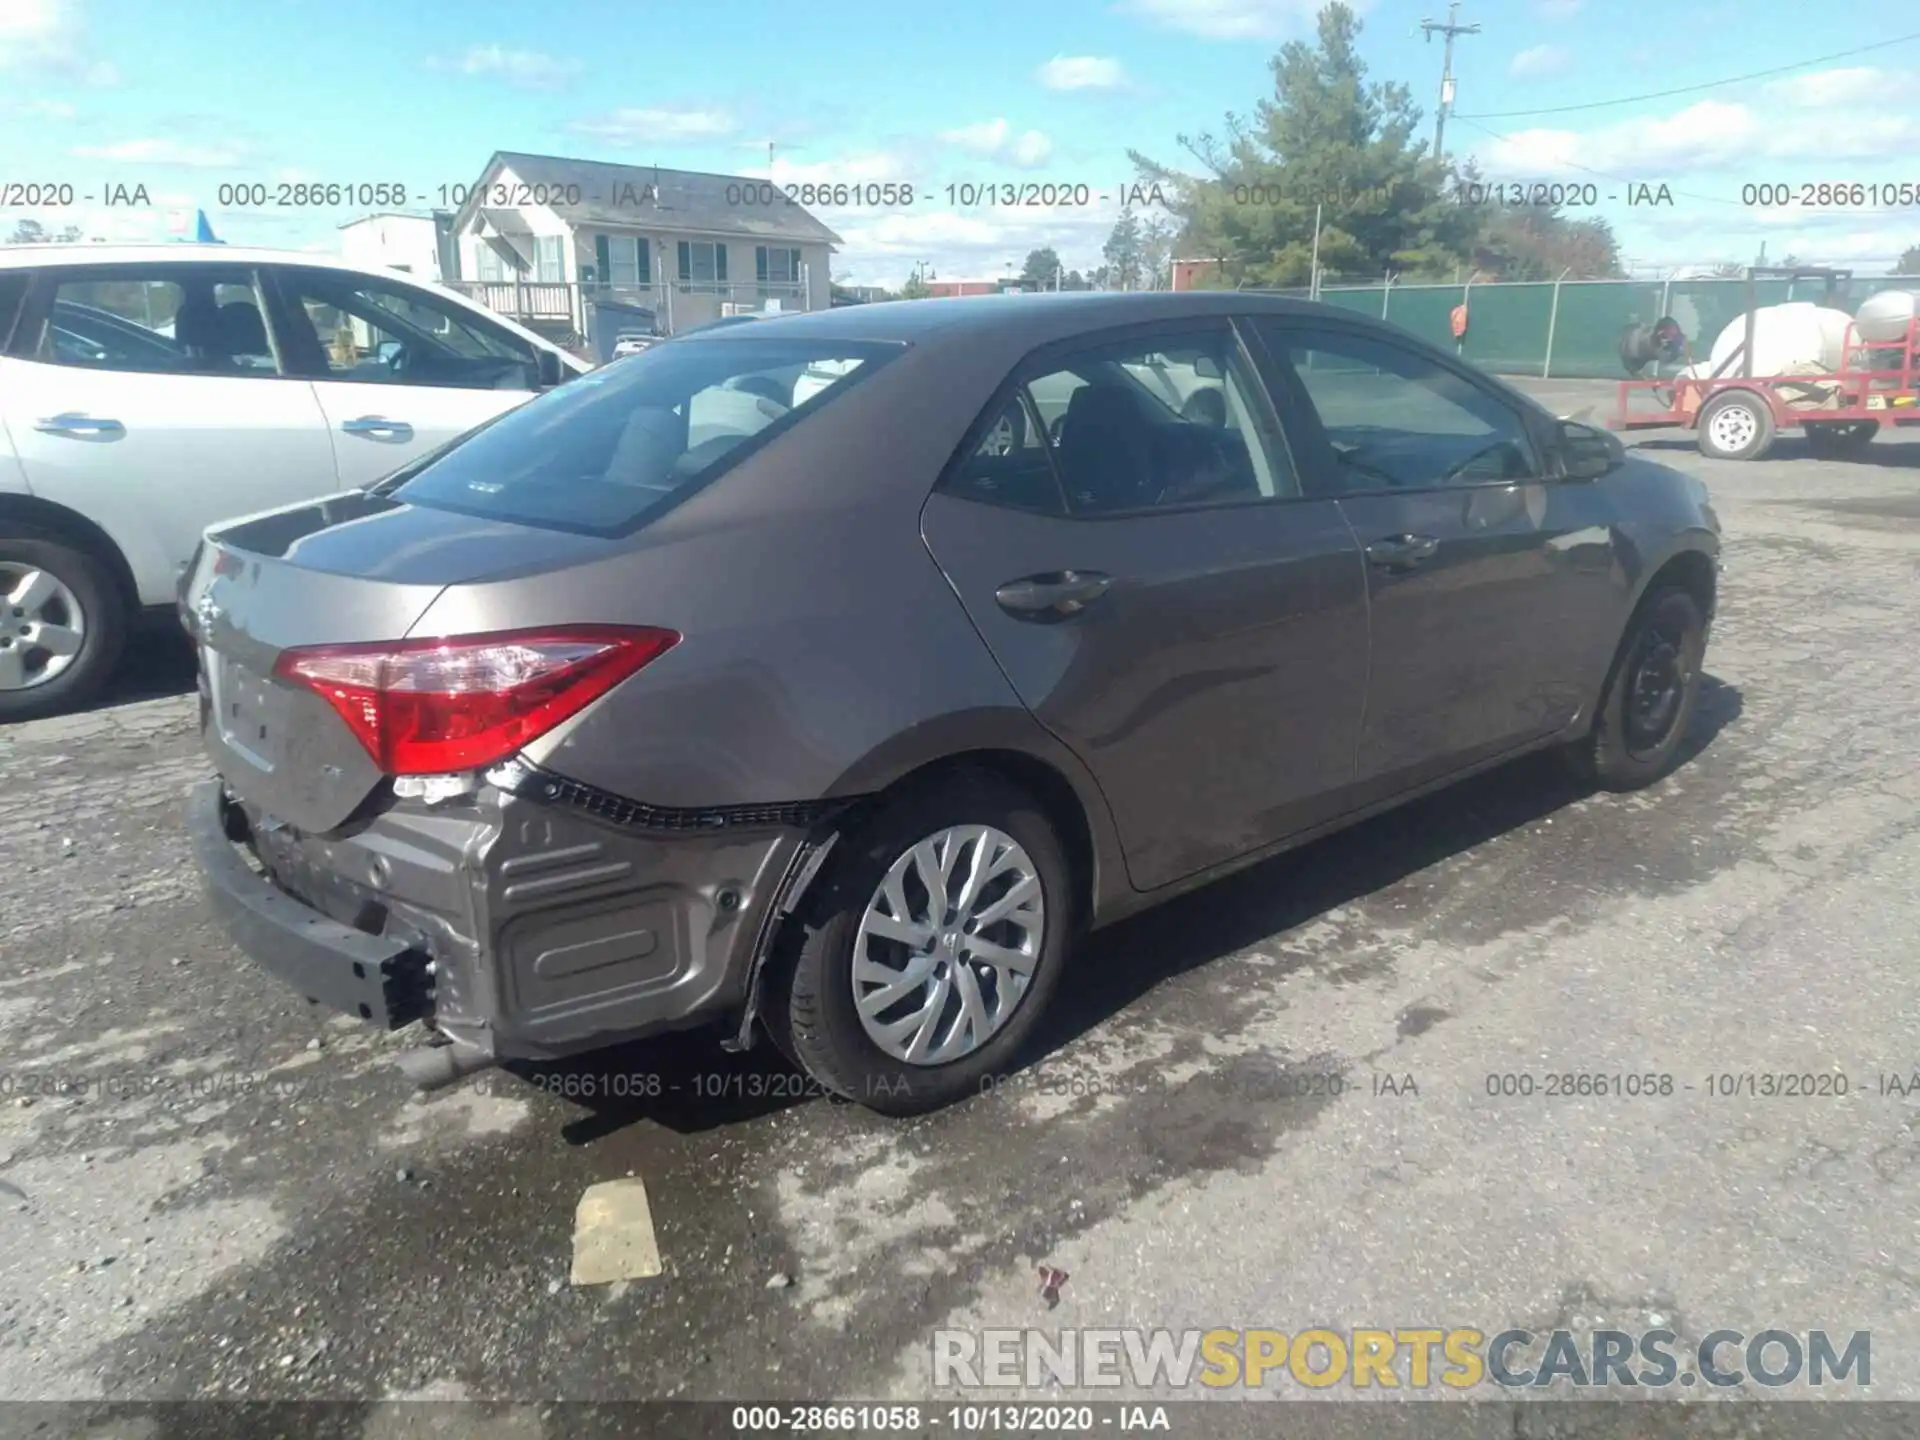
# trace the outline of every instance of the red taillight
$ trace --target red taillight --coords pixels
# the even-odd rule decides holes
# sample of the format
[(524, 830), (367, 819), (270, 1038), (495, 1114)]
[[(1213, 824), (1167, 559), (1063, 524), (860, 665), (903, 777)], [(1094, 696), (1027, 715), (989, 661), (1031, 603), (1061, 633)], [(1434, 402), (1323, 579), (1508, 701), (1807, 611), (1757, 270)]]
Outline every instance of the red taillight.
[(576, 713), (680, 641), (678, 632), (649, 628), (580, 626), (467, 636), (290, 649), (280, 656), (275, 673), (322, 696), (342, 717), (385, 774), (429, 774), (483, 768), (508, 757)]

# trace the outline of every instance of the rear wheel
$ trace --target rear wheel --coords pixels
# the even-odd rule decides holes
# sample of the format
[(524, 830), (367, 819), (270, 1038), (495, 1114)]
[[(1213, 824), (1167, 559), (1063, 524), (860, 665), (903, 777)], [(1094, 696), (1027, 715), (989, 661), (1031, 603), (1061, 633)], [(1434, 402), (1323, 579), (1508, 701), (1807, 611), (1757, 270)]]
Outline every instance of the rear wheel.
[(1879, 421), (1868, 420), (1848, 422), (1806, 422), (1803, 426), (1809, 448), (1817, 455), (1843, 456), (1857, 454), (1866, 449), (1878, 433)]
[(903, 793), (846, 840), (820, 891), (807, 906), (796, 956), (764, 1012), (775, 1043), (822, 1086), (886, 1115), (910, 1115), (935, 1110), (980, 1091), (1016, 1063), (1057, 985), (1076, 917), (1070, 867), (1051, 823), (1029, 795), (992, 773), (964, 771)]
[(1654, 783), (1674, 770), (1699, 697), (1707, 621), (1695, 596), (1678, 586), (1664, 586), (1649, 593), (1637, 609), (1621, 645), (1590, 735), (1570, 752), (1577, 770), (1590, 782), (1609, 791), (1631, 791)]
[(1713, 397), (1702, 407), (1698, 419), (1698, 444), (1702, 453), (1712, 458), (1731, 460), (1752, 460), (1762, 457), (1773, 443), (1775, 426), (1771, 410), (1760, 396), (1750, 391), (1730, 390)]
[(93, 697), (113, 671), (125, 637), (125, 606), (108, 572), (95, 558), (50, 536), (31, 532), (0, 536), (0, 721), (25, 719), (70, 709)]

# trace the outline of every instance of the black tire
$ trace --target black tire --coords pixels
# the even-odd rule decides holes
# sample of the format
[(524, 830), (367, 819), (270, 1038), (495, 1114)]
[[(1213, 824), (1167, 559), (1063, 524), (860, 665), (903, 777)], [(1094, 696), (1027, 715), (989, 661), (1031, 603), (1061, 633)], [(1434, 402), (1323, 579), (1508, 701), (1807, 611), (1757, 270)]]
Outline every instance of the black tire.
[[(1678, 586), (1661, 586), (1644, 596), (1622, 637), (1590, 735), (1570, 749), (1569, 757), (1580, 777), (1601, 789), (1620, 793), (1644, 788), (1665, 777), (1676, 767), (1700, 694), (1707, 625), (1701, 605), (1692, 593)], [(1650, 670), (1658, 673), (1662, 646), (1671, 646), (1678, 679), (1670, 707), (1651, 717), (1642, 706), (1648, 692), (1642, 688)]]
[[(994, 773), (972, 770), (953, 772), (887, 800), (858, 830), (845, 836), (801, 909), (790, 952), (770, 976), (763, 1020), (776, 1046), (822, 1087), (888, 1116), (910, 1116), (934, 1111), (987, 1089), (1015, 1069), (1056, 988), (1079, 920), (1071, 867), (1053, 826), (1031, 796)], [(1044, 911), (1036, 962), (1026, 988), (1000, 1027), (973, 1051), (942, 1065), (914, 1064), (887, 1054), (866, 1032), (855, 1005), (852, 952), (861, 921), (890, 867), (922, 840), (957, 825), (989, 825), (1016, 841), (1033, 863)]]
[[(60, 713), (80, 706), (95, 696), (114, 671), (126, 638), (127, 603), (106, 567), (92, 555), (46, 533), (23, 530), (0, 536), (0, 576), (17, 578), (22, 569), (42, 570), (71, 592), (82, 613), (83, 641), (71, 664), (52, 678), (20, 688), (0, 688), (0, 723)], [(10, 648), (20, 640), (20, 627), (32, 621), (32, 615), (16, 615), (3, 596), (13, 586), (0, 577), (0, 639)], [(30, 651), (29, 667), (46, 664), (46, 651)]]
[(1803, 428), (1810, 451), (1819, 456), (1855, 456), (1869, 448), (1881, 425), (1875, 420), (1846, 422), (1805, 422)]
[[(1697, 424), (1699, 449), (1704, 456), (1726, 460), (1753, 460), (1761, 458), (1773, 444), (1776, 429), (1771, 410), (1765, 400), (1754, 392), (1745, 390), (1726, 390), (1708, 400), (1699, 413)], [(1723, 418), (1727, 428), (1744, 437), (1736, 441), (1715, 433), (1715, 420)], [(1734, 417), (1744, 411), (1748, 419), (1744, 424)]]

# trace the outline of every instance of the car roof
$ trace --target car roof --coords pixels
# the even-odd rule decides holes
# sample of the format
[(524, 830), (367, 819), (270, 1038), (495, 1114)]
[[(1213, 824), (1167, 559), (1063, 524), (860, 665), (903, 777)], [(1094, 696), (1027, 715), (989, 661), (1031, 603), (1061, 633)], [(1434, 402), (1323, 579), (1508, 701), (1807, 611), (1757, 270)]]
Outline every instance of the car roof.
[(1025, 351), (1108, 329), (1153, 322), (1201, 321), (1220, 316), (1275, 315), (1330, 322), (1372, 333), (1434, 358), (1444, 366), (1464, 365), (1524, 408), (1546, 414), (1541, 403), (1494, 375), (1448, 355), (1401, 328), (1344, 307), (1283, 296), (1243, 291), (1160, 292), (1054, 292), (933, 298), (869, 303), (804, 313), (765, 316), (748, 334), (727, 326), (685, 334), (684, 343), (721, 345), (762, 342), (770, 339), (837, 342), (886, 342), (934, 347), (981, 342)]
[[(387, 268), (362, 265), (323, 252), (196, 242), (87, 243), (73, 242), (0, 246), (0, 270), (26, 268), (49, 264), (74, 265), (137, 263), (214, 264), (295, 264), (391, 278), (397, 273)], [(420, 283), (422, 277), (400, 273), (398, 277)]]
[(1203, 318), (1231, 313), (1354, 313), (1290, 298), (1244, 292), (1211, 291), (1203, 292), (1049, 292), (877, 302), (804, 313), (760, 316), (756, 337), (774, 335), (828, 339), (909, 342), (983, 332), (1005, 335), (1028, 331), (1036, 344), (1045, 336), (1140, 322)]

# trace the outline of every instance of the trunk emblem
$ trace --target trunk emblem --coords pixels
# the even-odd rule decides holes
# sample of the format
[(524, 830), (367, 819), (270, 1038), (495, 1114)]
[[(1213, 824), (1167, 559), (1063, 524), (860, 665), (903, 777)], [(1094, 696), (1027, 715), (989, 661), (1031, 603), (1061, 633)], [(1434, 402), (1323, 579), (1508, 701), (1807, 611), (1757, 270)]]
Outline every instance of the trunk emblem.
[(204, 592), (194, 607), (195, 616), (204, 632), (210, 630), (216, 622), (223, 618), (223, 613), (210, 594)]

